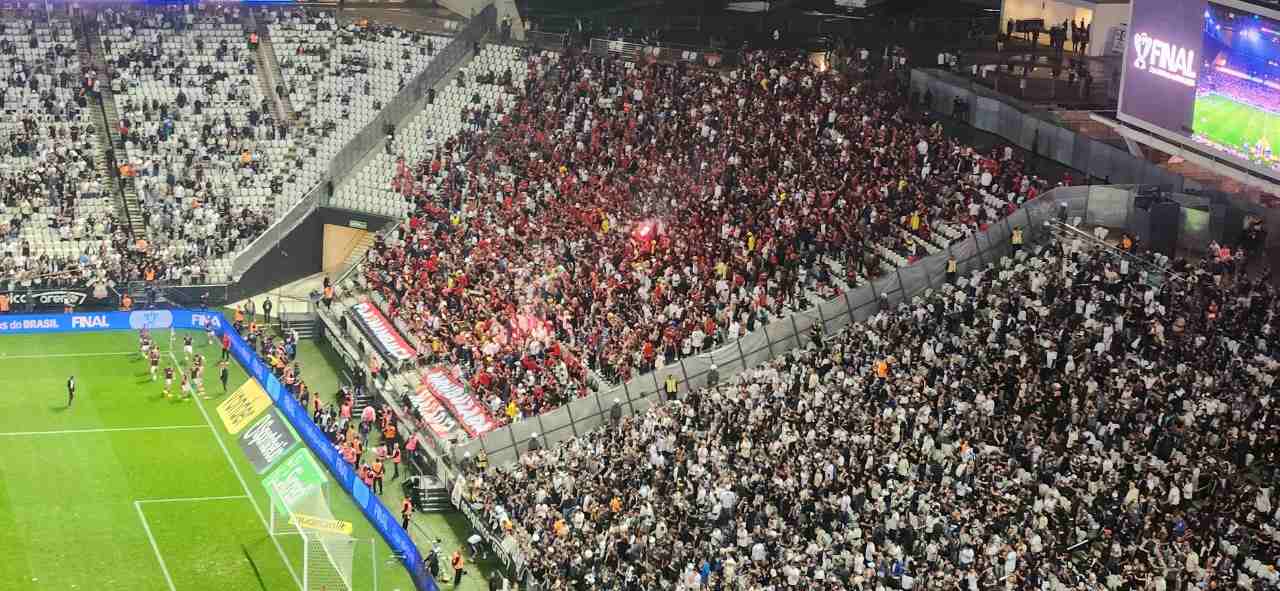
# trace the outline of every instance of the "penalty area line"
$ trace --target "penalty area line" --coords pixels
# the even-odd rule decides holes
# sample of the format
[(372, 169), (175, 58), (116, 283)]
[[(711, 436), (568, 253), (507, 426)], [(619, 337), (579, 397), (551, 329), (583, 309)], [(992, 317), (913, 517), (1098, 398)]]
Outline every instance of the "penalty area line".
[[(96, 352), (74, 353), (23, 354), (17, 355), (12, 355), (0, 352), (0, 360), (15, 359), (15, 360), (28, 359), (63, 358), (90, 357), (101, 357), (116, 356), (139, 355), (139, 351), (132, 351), (130, 352)], [(167, 352), (161, 350), (162, 355)]]
[(142, 507), (142, 501), (135, 501), (134, 505), (161, 569), (170, 591), (176, 591), (175, 585), (158, 545), (158, 543), (152, 532)]
[(199, 502), (212, 501), (229, 500), (250, 499), (245, 495), (229, 495), (225, 496), (190, 497), (180, 498), (172, 498), (142, 499), (136, 500), (135, 503), (143, 504), (152, 503), (167, 503), (190, 502)]
[(0, 437), (38, 436), (47, 435), (84, 434), (99, 433), (128, 432), (153, 431), (180, 430), (207, 429), (211, 427), (207, 424), (196, 424), (194, 425), (160, 426), (140, 427), (98, 428), (40, 431), (0, 432)]

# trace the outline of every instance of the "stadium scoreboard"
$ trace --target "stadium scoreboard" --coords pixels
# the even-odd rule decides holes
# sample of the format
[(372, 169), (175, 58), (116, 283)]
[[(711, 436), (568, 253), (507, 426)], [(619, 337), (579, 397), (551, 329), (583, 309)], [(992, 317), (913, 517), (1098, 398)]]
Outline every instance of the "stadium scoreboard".
[(1237, 0), (1133, 0), (1123, 67), (1118, 115), (1123, 122), (1181, 143), (1192, 143), (1224, 160), (1280, 180), (1280, 12)]

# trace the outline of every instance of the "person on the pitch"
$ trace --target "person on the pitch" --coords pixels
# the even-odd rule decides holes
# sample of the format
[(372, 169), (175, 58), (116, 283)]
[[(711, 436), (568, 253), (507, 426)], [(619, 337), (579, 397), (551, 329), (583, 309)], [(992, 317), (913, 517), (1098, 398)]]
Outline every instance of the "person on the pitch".
[(402, 503), (402, 529), (408, 531), (408, 527), (413, 508), (412, 502), (406, 497)]
[(227, 392), (229, 373), (229, 363), (224, 360), (219, 362), (219, 379), (221, 383), (224, 394)]
[(71, 375), (68, 379), (67, 383), (68, 397), (68, 401), (67, 406), (69, 409), (72, 405), (74, 398), (76, 385), (76, 381), (74, 375)]

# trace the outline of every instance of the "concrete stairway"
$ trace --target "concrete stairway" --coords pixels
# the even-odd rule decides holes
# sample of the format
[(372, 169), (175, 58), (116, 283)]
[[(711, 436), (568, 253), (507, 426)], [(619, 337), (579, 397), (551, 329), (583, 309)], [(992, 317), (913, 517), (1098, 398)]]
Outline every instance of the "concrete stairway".
[[(82, 68), (87, 71), (94, 71), (103, 96), (90, 100), (87, 108), (93, 112), (97, 137), (96, 155), (95, 163), (106, 190), (117, 197), (116, 207), (119, 219), (128, 221), (130, 232), (138, 230), (130, 213), (129, 205), (121, 190), (122, 183), (118, 176), (118, 172), (108, 157), (108, 152), (114, 148), (112, 140), (113, 123), (108, 118), (105, 112), (103, 101), (109, 93), (109, 78), (100, 51), (101, 46), (97, 44), (96, 28), (89, 26), (90, 34), (77, 36), (78, 54)], [(122, 152), (116, 151), (117, 157)]]
[(352, 269), (364, 261), (367, 253), (375, 243), (376, 237), (376, 233), (370, 232), (364, 235), (360, 240), (352, 249), (336, 273), (336, 277), (343, 277)]
[[(106, 60), (106, 52), (95, 23), (86, 28), (86, 33), (81, 40), (81, 58), (87, 60), (98, 74), (101, 106), (98, 117), (103, 120), (103, 131), (100, 135), (101, 151), (105, 154), (109, 146), (113, 151), (116, 165), (127, 160), (125, 145), (118, 129), (120, 117), (111, 88), (110, 68)], [(114, 169), (108, 171), (110, 178), (122, 190), (117, 193), (123, 197), (121, 205), (123, 217), (127, 222), (133, 236), (142, 237), (146, 235), (146, 229), (133, 180), (119, 177), (118, 170)], [(105, 157), (99, 166), (108, 166)]]

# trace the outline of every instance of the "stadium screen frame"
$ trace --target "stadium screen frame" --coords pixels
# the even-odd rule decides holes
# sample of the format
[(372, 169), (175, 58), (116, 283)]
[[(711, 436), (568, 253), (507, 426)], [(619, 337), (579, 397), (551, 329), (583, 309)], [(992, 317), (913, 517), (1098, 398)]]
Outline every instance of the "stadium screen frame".
[(280, 413), (293, 427), (305, 444), (349, 496), (400, 560), (410, 575), (417, 591), (439, 591), (434, 579), (427, 573), (419, 550), (388, 508), (364, 484), (336, 450), (300, 403), (287, 393), (284, 387), (252, 349), (236, 332), (223, 314), (215, 310), (158, 309), (152, 310), (58, 314), (0, 314), (0, 335), (98, 332), (102, 331), (176, 328), (184, 330), (211, 330), (220, 338), (224, 333), (229, 337), (231, 355), (250, 377), (259, 383)]
[[(1280, 145), (1271, 146), (1273, 160), (1270, 166), (1207, 141), (1203, 134), (1197, 135), (1195, 114), (1197, 98), (1203, 85), (1208, 86), (1204, 52), (1206, 21), (1219, 11), (1229, 11), (1241, 17), (1276, 21), (1274, 37), (1280, 38), (1280, 12), (1238, 0), (1132, 0), (1131, 9), (1122, 73), (1117, 116), (1124, 123), (1255, 174), (1280, 183)], [(1276, 42), (1276, 64), (1280, 64), (1280, 40)], [(1276, 65), (1277, 83), (1280, 87), (1280, 65)], [(1280, 123), (1280, 113), (1275, 113), (1276, 120)]]

